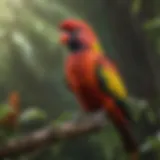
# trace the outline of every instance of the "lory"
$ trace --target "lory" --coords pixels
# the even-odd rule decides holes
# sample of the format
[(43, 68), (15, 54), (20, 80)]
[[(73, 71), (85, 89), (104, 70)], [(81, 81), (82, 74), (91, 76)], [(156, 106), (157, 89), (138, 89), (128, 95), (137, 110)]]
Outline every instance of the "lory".
[(89, 112), (95, 112), (101, 109), (105, 110), (106, 114), (110, 119), (119, 133), (125, 148), (128, 153), (135, 155), (138, 151), (138, 146), (134, 136), (132, 134), (130, 123), (132, 119), (130, 114), (128, 110), (128, 106), (125, 102), (128, 96), (127, 88), (126, 88), (116, 65), (110, 58), (105, 55), (103, 50), (100, 45), (100, 42), (95, 33), (92, 27), (82, 20), (72, 19), (66, 19), (60, 23), (60, 43), (68, 48), (69, 54), (66, 59), (65, 64), (65, 78), (68, 85), (70, 89), (74, 94), (84, 111)]

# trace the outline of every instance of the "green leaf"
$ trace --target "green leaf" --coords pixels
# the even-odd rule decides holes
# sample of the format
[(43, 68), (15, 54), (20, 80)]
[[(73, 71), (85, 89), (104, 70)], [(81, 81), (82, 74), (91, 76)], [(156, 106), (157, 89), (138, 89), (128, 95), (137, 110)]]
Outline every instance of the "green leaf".
[(1, 106), (0, 104), (0, 120), (4, 119), (9, 113), (13, 112), (13, 110), (10, 106), (6, 104), (2, 104)]
[(156, 124), (156, 116), (154, 112), (152, 111), (148, 111), (147, 114), (149, 120), (152, 124)]
[(143, 113), (147, 113), (147, 111), (149, 107), (148, 102), (145, 100), (141, 100), (133, 98), (130, 97), (127, 101), (126, 103), (128, 104), (130, 112), (131, 113), (133, 118), (135, 122), (138, 122), (140, 118)]
[(143, 0), (133, 0), (131, 9), (133, 14), (136, 15), (140, 12), (142, 1)]
[(67, 120), (72, 118), (73, 114), (74, 113), (68, 112), (63, 112), (58, 118), (58, 120)]
[(121, 145), (121, 143), (118, 132), (117, 132), (112, 124), (110, 124), (107, 126), (107, 130), (106, 127), (104, 130), (97, 134), (93, 136), (93, 139), (97, 139), (100, 143), (104, 149), (105, 154), (108, 159), (113, 159), (113, 155), (114, 156), (112, 153), (116, 150), (114, 149), (120, 148), (118, 149), (122, 148)]
[(160, 148), (160, 133), (158, 132), (155, 136), (151, 136), (147, 138), (145, 143), (141, 146), (141, 152), (146, 152), (152, 149), (155, 149)]
[(77, 112), (73, 112), (69, 111), (71, 112), (64, 112), (55, 120), (51, 122), (53, 125), (58, 125), (63, 122), (66, 121), (72, 121), (73, 120), (74, 122), (74, 116), (73, 115), (79, 116), (77, 114)]
[(20, 118), (20, 122), (23, 122), (21, 123), (35, 120), (45, 120), (47, 118), (47, 114), (42, 110), (38, 108), (34, 107), (27, 109), (21, 114)]
[(159, 18), (155, 18), (149, 21), (148, 21), (144, 24), (144, 28), (148, 30), (151, 30), (159, 28), (160, 30), (160, 18), (158, 17)]

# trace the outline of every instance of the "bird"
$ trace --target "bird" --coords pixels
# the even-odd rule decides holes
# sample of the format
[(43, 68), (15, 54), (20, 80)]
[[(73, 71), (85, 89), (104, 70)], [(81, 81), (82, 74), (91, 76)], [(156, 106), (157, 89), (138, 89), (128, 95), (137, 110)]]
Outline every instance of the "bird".
[(8, 113), (4, 118), (0, 120), (0, 126), (3, 127), (10, 129), (15, 129), (17, 127), (18, 123), (18, 119), (20, 115), (20, 109), (21, 105), (20, 100), (21, 102), (19, 92), (17, 91), (11, 91), (10, 93), (9, 91), (8, 97), (6, 101), (7, 105), (6, 104), (6, 108), (8, 105), (11, 110)]
[(88, 23), (83, 20), (77, 19), (65, 19), (59, 24), (60, 34), (59, 41), (61, 45), (67, 48), (68, 54), (65, 60), (64, 69), (64, 73), (65, 81), (70, 91), (73, 93), (80, 105), (83, 110), (88, 113), (94, 113), (99, 110), (103, 109), (107, 116), (108, 116), (118, 132), (121, 138), (124, 148), (127, 153), (131, 154), (132, 160), (137, 160), (138, 150), (138, 145), (135, 136), (134, 136), (130, 126), (130, 122), (132, 121), (131, 113), (129, 112), (128, 105), (126, 102), (128, 95), (127, 87), (125, 85), (118, 69), (114, 61), (109, 58), (102, 47), (100, 41), (93, 28)]

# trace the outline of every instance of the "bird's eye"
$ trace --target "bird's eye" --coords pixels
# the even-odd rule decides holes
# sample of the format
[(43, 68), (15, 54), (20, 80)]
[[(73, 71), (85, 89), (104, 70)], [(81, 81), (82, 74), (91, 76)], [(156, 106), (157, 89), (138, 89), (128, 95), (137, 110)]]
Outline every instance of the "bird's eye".
[(83, 49), (84, 47), (83, 43), (80, 41), (78, 34), (79, 34), (79, 30), (75, 30), (76, 31), (72, 31), (70, 34), (70, 39), (68, 43), (69, 47), (72, 51), (77, 51)]

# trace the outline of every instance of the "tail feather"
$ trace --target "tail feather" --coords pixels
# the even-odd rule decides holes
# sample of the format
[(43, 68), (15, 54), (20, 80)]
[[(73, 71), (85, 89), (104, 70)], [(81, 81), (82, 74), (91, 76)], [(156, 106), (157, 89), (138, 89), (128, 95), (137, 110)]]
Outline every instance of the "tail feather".
[(131, 160), (139, 160), (139, 152), (138, 145), (137, 141), (132, 133), (132, 132), (129, 126), (120, 124), (116, 123), (118, 124), (115, 123), (116, 128), (117, 128), (121, 138), (123, 145), (123, 146), (125, 150), (129, 155)]
[(128, 125), (124, 125), (116, 123), (113, 124), (115, 125), (117, 129), (120, 134), (121, 140), (122, 138), (123, 145), (125, 149), (128, 153), (132, 153), (137, 151), (138, 149), (138, 145), (134, 136), (132, 133), (132, 132), (129, 126)]
[(129, 153), (133, 153), (138, 151), (138, 145), (134, 135), (133, 135), (130, 127), (128, 122), (129, 122), (128, 120), (119, 107), (112, 105), (113, 106), (109, 108), (107, 112), (112, 122), (119, 133), (125, 150)]
[(117, 100), (116, 103), (119, 108), (121, 111), (124, 116), (125, 114), (126, 119), (129, 121), (134, 123), (133, 117), (131, 115), (129, 111), (129, 107), (127, 103), (122, 100)]

